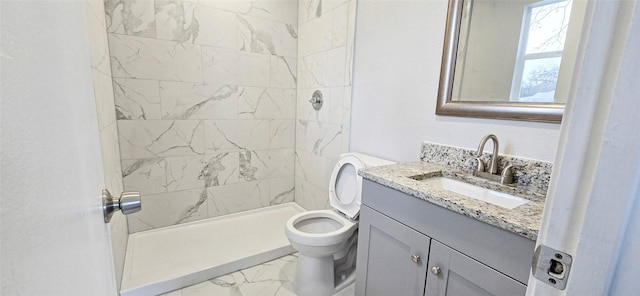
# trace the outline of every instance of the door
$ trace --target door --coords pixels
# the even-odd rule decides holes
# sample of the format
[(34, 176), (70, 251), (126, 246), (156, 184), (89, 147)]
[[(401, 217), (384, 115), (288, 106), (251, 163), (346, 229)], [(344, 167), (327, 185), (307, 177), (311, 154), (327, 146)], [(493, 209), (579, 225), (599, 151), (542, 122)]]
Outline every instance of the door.
[(1, 295), (117, 295), (113, 263), (107, 225), (103, 221), (100, 196), (104, 183), (88, 45), (85, 3), (80, 1), (1, 1), (1, 31), (2, 41), (1, 56), (2, 80), (0, 90), (2, 103), (1, 114), (1, 239)]
[(640, 288), (638, 279), (640, 254), (638, 239), (640, 232), (638, 220), (640, 209), (640, 140), (638, 134), (640, 107), (638, 103), (640, 68), (640, 4), (636, 1), (589, 1), (585, 34), (573, 84), (562, 125), (560, 139), (537, 244), (544, 245), (568, 254), (573, 257), (564, 290), (557, 289), (549, 285), (547, 278), (538, 279), (530, 276), (527, 295), (637, 295)]
[(425, 291), (425, 296), (488, 296), (495, 295), (508, 296), (525, 295), (526, 291), (526, 286), (507, 276), (502, 274), (479, 262), (444, 245), (437, 241), (432, 240), (429, 258), (429, 271)]
[(379, 295), (385, 296), (392, 295), (420, 295), (424, 294), (424, 289), (430, 238), (364, 205), (361, 208), (358, 243), (356, 291), (358, 295), (374, 296)]

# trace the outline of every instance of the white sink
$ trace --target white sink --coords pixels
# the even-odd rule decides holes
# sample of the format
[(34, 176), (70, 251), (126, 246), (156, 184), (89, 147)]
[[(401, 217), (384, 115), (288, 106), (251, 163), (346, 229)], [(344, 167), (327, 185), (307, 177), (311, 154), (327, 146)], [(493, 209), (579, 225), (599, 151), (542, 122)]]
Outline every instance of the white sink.
[(471, 198), (479, 200), (508, 209), (513, 209), (530, 201), (508, 194), (488, 189), (463, 182), (443, 177), (436, 177), (432, 178), (428, 178), (421, 181), (432, 186), (444, 189)]

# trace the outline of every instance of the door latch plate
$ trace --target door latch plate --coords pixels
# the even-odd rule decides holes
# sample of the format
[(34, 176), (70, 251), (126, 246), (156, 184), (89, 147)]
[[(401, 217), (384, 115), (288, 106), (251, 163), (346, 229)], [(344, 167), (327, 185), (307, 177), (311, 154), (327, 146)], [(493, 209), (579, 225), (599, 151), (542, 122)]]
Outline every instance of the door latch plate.
[(535, 278), (552, 286), (563, 291), (566, 287), (566, 284), (568, 279), (572, 262), (572, 256), (568, 254), (540, 244), (536, 249), (533, 257), (532, 266), (532, 271)]

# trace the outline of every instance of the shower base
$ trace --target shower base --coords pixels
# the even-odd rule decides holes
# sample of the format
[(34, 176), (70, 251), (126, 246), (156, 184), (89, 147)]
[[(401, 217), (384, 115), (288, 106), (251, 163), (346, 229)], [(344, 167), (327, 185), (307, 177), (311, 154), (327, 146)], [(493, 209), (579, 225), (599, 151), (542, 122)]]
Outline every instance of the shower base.
[(120, 295), (125, 296), (162, 294), (242, 269), (269, 261), (295, 252), (284, 233), (286, 221), (292, 216), (303, 211), (302, 207), (293, 202), (284, 204), (163, 228), (131, 234), (128, 241)]

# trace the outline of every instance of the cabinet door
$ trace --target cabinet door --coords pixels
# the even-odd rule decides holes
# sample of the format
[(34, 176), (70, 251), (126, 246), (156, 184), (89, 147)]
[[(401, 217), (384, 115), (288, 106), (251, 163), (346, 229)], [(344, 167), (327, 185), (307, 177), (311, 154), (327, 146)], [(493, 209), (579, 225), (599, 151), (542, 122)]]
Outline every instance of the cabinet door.
[(358, 244), (356, 295), (374, 296), (379, 295), (423, 295), (427, 266), (430, 238), (382, 214), (363, 205), (361, 208)]
[[(425, 292), (425, 296), (449, 296), (502, 295), (506, 296), (525, 295), (526, 291), (526, 286), (509, 277), (502, 274), (481, 263), (446, 246), (437, 241), (432, 240), (429, 261), (429, 272), (427, 276), (427, 280)], [(439, 272), (437, 275), (433, 273), (433, 268), (439, 268)]]

